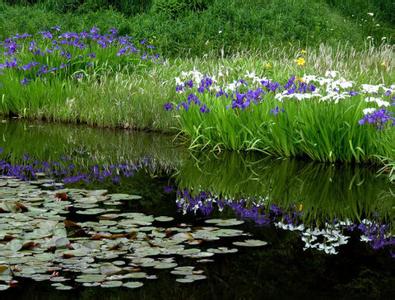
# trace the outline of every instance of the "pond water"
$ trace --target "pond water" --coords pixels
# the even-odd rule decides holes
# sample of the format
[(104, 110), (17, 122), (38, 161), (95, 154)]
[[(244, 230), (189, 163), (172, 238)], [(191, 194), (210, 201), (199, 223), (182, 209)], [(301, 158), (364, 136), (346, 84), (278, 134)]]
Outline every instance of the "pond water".
[(256, 154), (225, 153), (215, 154), (189, 153), (185, 148), (173, 145), (173, 136), (62, 125), (7, 121), (0, 125), (0, 285), (0, 299), (128, 299), (132, 297), (150, 299), (258, 299), (307, 297), (312, 298), (389, 298), (395, 293), (394, 254), (394, 214), (395, 186), (390, 184), (384, 176), (377, 176), (375, 167), (319, 164), (295, 160), (279, 160)]

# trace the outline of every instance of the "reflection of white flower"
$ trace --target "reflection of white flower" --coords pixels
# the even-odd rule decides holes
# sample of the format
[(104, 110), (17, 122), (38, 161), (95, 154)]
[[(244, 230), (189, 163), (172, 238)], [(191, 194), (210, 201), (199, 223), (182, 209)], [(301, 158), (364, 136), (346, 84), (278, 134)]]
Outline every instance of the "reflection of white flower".
[(360, 240), (362, 242), (369, 242), (372, 240), (370, 238), (364, 235), (361, 235)]

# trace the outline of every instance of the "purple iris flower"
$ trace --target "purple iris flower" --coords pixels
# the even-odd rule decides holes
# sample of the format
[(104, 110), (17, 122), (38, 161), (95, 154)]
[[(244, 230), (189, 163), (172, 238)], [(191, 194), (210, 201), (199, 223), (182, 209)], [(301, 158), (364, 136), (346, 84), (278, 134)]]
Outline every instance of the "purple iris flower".
[(31, 51), (35, 50), (36, 46), (36, 42), (35, 41), (31, 41), (29, 45), (29, 46), (28, 50)]
[(206, 105), (205, 104), (200, 107), (200, 112), (202, 113), (206, 113), (210, 112), (210, 111)]
[(280, 112), (284, 112), (285, 111), (282, 107), (281, 110), (277, 105), (275, 108), (270, 110), (270, 113), (275, 116), (277, 116)]
[(103, 40), (98, 40), (97, 42), (101, 48), (106, 48), (107, 47), (107, 43)]
[(20, 69), (24, 70), (22, 71), (27, 71), (31, 69), (33, 67), (39, 65), (39, 63), (37, 62), (33, 62), (35, 61), (31, 62), (27, 64), (20, 67)]
[(176, 108), (178, 110), (182, 107), (186, 110), (184, 111), (188, 111), (189, 109), (189, 104), (185, 102), (181, 102), (183, 103), (178, 104)]
[(117, 52), (117, 56), (121, 56), (125, 54), (127, 54), (125, 53), (129, 50), (129, 46), (122, 48)]
[(287, 82), (284, 86), (284, 89), (288, 89), (287, 90), (292, 86), (294, 85), (294, 82), (296, 78), (296, 76), (292, 76)]
[(71, 53), (63, 51), (61, 52), (61, 56), (65, 57), (67, 60), (70, 60), (72, 56), (71, 57)]
[(189, 88), (193, 88), (194, 85), (193, 80), (190, 80), (185, 82), (185, 86), (188, 86)]
[(173, 110), (173, 104), (171, 103), (165, 103), (163, 106), (166, 111), (170, 111)]
[(180, 85), (176, 85), (176, 89), (175, 87), (176, 92), (183, 92), (184, 91), (184, 87), (181, 83)]
[(115, 28), (110, 28), (109, 31), (112, 36), (113, 34), (113, 36), (118, 34), (118, 30)]
[(309, 89), (312, 93), (313, 92), (316, 90), (316, 86), (312, 84), (309, 84)]
[(51, 32), (47, 31), (42, 31), (44, 32), (40, 32), (43, 38), (47, 39), (51, 39), (52, 41), (53, 37), (53, 36)]
[(392, 113), (383, 108), (375, 111), (371, 113), (367, 114), (361, 119), (359, 120), (359, 124), (362, 125), (368, 124), (376, 126), (377, 129), (383, 129), (386, 124), (388, 123), (392, 125), (393, 126), (395, 126), (395, 119), (393, 116), (392, 118)]
[(62, 30), (60, 29), (62, 28), (58, 25), (51, 27), (51, 30), (58, 31)]
[(200, 99), (194, 94), (192, 93), (188, 95), (188, 104), (189, 106), (192, 102), (193, 103), (197, 105), (200, 105), (201, 103)]
[(29, 79), (25, 78), (23, 79), (19, 82), (23, 85), (27, 85), (30, 81)]

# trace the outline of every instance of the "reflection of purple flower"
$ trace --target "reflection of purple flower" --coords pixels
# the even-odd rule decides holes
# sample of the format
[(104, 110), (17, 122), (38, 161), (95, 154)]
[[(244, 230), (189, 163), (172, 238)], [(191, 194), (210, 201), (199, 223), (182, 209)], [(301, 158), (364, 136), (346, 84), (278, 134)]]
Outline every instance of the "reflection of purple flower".
[(171, 186), (164, 186), (163, 189), (165, 193), (170, 193), (174, 191), (174, 188)]

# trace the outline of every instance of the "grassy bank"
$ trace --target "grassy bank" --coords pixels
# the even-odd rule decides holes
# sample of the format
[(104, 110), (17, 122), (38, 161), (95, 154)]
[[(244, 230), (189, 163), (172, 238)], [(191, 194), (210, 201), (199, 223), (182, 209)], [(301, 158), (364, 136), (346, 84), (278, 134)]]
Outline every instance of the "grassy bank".
[[(393, 46), (388, 44), (378, 47), (370, 46), (363, 50), (357, 50), (348, 45), (335, 47), (327, 45), (303, 49), (297, 47), (277, 48), (273, 45), (270, 50), (264, 52), (252, 50), (218, 58), (216, 52), (202, 57), (164, 59), (157, 55), (157, 49), (146, 39), (138, 39), (120, 35), (116, 30), (100, 31), (97, 27), (81, 32), (63, 32), (57, 27), (33, 35), (16, 35), (2, 43), (1, 70), (1, 97), (0, 110), (3, 115), (58, 121), (77, 122), (103, 126), (182, 132), (194, 148), (245, 150), (258, 150), (272, 155), (286, 157), (305, 157), (320, 161), (364, 162), (377, 160), (376, 156), (395, 158), (393, 143), (395, 134), (392, 122), (394, 87), (389, 86), (395, 81)], [(386, 119), (360, 122), (370, 114), (383, 108)], [(193, 89), (188, 89), (186, 85), (190, 78), (184, 74), (194, 75)], [(192, 95), (198, 98), (199, 105), (192, 105), (195, 100), (188, 98)], [(303, 101), (292, 101), (305, 96), (313, 100)], [(339, 71), (334, 75), (324, 75), (329, 70)], [(221, 91), (223, 97), (218, 100), (216, 94)], [(182, 109), (165, 111), (177, 106)], [(271, 85), (278, 85), (273, 91)], [(253, 99), (247, 99), (252, 92)]]

